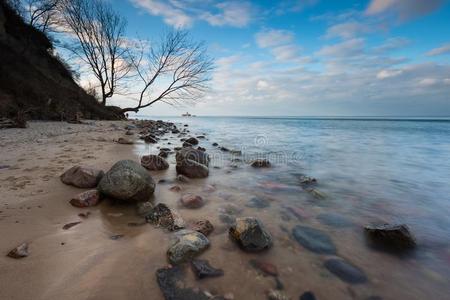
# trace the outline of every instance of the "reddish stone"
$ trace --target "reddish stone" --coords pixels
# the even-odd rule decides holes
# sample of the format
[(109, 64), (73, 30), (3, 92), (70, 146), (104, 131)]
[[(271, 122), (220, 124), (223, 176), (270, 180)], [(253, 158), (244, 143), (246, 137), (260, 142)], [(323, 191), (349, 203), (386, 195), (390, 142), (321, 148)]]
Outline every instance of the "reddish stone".
[(214, 226), (212, 225), (210, 221), (206, 220), (197, 220), (199, 221), (195, 221), (192, 225), (192, 230), (197, 231), (207, 236), (214, 230)]
[(199, 208), (203, 206), (204, 204), (203, 198), (200, 196), (192, 194), (186, 194), (181, 197), (181, 202), (183, 205), (184, 206), (188, 208)]
[(100, 195), (98, 191), (96, 190), (90, 190), (79, 194), (70, 200), (70, 204), (76, 207), (83, 208), (97, 205), (99, 203), (100, 199)]

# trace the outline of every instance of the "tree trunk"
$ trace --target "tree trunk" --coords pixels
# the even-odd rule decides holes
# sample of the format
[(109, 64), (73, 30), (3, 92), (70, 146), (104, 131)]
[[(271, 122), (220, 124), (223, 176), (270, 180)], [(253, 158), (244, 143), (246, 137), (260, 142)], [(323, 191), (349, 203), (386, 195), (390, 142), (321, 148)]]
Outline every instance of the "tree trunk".
[(131, 112), (132, 111), (136, 113), (139, 111), (139, 108), (123, 108), (121, 111), (121, 113)]

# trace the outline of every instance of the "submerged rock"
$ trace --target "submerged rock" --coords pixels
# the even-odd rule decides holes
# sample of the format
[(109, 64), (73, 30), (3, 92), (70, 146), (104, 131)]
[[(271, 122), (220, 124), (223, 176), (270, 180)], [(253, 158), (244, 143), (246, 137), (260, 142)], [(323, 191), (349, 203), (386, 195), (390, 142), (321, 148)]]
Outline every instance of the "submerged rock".
[(184, 175), (190, 178), (204, 178), (208, 177), (209, 173), (209, 171), (208, 167), (195, 161), (189, 159), (185, 159), (178, 162), (177, 161), (176, 170), (178, 174), (180, 174)]
[(201, 233), (196, 231), (190, 230), (180, 230), (176, 233), (177, 241), (168, 249), (167, 254), (170, 263), (174, 264), (178, 264), (189, 260), (200, 254), (202, 252), (209, 246), (209, 240)]
[(249, 264), (254, 268), (261, 272), (265, 275), (277, 277), (278, 275), (278, 271), (276, 266), (269, 262), (259, 259), (251, 259), (250, 261), (249, 259)]
[(184, 274), (183, 269), (179, 266), (174, 266), (176, 267), (158, 269), (156, 272), (156, 276), (158, 284), (161, 290), (165, 300), (206, 300), (211, 299), (205, 294), (199, 290), (195, 290), (191, 288), (186, 288), (182, 278)]
[(321, 223), (332, 227), (336, 227), (341, 228), (350, 227), (354, 224), (350, 220), (341, 215), (333, 213), (325, 213), (318, 215), (317, 218)]
[(270, 201), (264, 198), (256, 197), (254, 197), (250, 199), (246, 205), (247, 207), (256, 208), (266, 208), (270, 206)]
[(100, 193), (96, 190), (89, 190), (75, 196), (75, 197), (70, 200), (70, 204), (75, 207), (84, 208), (93, 206), (97, 205), (100, 201)]
[(345, 282), (353, 284), (358, 284), (367, 282), (367, 278), (363, 271), (357, 267), (343, 260), (343, 259), (334, 258), (326, 260), (324, 264), (325, 268)]
[(300, 245), (313, 252), (321, 254), (336, 254), (336, 248), (334, 244), (330, 238), (323, 231), (313, 228), (305, 226), (300, 225), (296, 225), (292, 230), (292, 234), (295, 239)]
[(169, 168), (169, 165), (167, 161), (162, 157), (158, 155), (146, 155), (141, 157), (141, 165), (148, 170), (154, 171), (161, 170), (165, 170)]
[(9, 257), (17, 259), (23, 258), (28, 256), (29, 254), (28, 247), (28, 243), (22, 243), (22, 244), (11, 250), (7, 255)]
[(269, 160), (265, 159), (258, 159), (251, 162), (251, 166), (255, 168), (267, 168), (271, 167), (271, 164)]
[(251, 217), (247, 217), (243, 218), (236, 218), (236, 224), (232, 225), (229, 231), (230, 236), (233, 240), (237, 242), (242, 249), (246, 251), (256, 252), (264, 250), (270, 248), (272, 245), (272, 238), (269, 232), (265, 229), (263, 225), (258, 219)]
[(211, 266), (207, 260), (197, 259), (195, 259), (191, 261), (191, 266), (194, 273), (198, 279), (201, 279), (209, 277), (219, 277), (224, 275), (224, 271), (222, 269), (218, 269)]
[(172, 210), (162, 203), (157, 204), (149, 214), (148, 213), (145, 217), (148, 222), (155, 225), (160, 226), (169, 230), (173, 231), (185, 228), (185, 222), (178, 213), (174, 210)]
[(154, 206), (152, 202), (148, 201), (144, 202), (138, 202), (136, 206), (137, 214), (144, 217), (153, 212)]
[(148, 172), (141, 166), (137, 163), (131, 160), (121, 160), (112, 166), (112, 167), (101, 180), (98, 186), (99, 193), (112, 198), (129, 202), (144, 202), (149, 200), (155, 189), (155, 182)]
[(416, 241), (414, 237), (409, 230), (408, 226), (403, 224), (383, 224), (381, 225), (374, 225), (376, 226), (369, 225), (365, 227), (366, 237), (372, 242), (375, 247), (379, 247), (388, 250), (395, 250), (399, 251), (413, 249), (416, 245)]
[(196, 145), (200, 142), (196, 139), (197, 138), (191, 137), (187, 139), (186, 138), (185, 142), (190, 143), (192, 145)]
[(178, 176), (177, 174), (176, 180), (183, 183), (188, 183), (190, 182), (189, 178), (181, 174), (179, 174)]
[(210, 160), (209, 156), (205, 151), (197, 150), (199, 149), (188, 148), (184, 148), (176, 152), (176, 161), (179, 162), (185, 160), (189, 160), (194, 161), (207, 167), (208, 167)]
[(64, 172), (60, 177), (61, 181), (66, 184), (81, 188), (93, 188), (97, 187), (98, 183), (104, 175), (104, 173), (102, 170), (98, 170), (90, 167), (79, 166), (75, 166)]
[(182, 196), (180, 200), (181, 203), (184, 207), (193, 209), (202, 207), (204, 205), (204, 201), (202, 197), (197, 195), (191, 194), (186, 194)]
[(317, 184), (317, 180), (315, 178), (303, 175), (300, 175), (299, 180), (300, 185), (305, 188), (306, 187), (308, 187)]
[(192, 230), (197, 231), (207, 236), (214, 230), (214, 226), (212, 224), (209, 220), (198, 220), (193, 223), (191, 227)]

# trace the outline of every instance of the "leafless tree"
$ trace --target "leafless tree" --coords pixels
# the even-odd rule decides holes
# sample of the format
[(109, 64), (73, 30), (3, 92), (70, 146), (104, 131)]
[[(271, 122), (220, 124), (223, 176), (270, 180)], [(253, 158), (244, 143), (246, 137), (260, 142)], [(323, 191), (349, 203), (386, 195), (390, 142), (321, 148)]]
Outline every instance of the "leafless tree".
[(123, 109), (123, 112), (133, 111), (136, 112), (157, 102), (163, 102), (171, 105), (175, 105), (194, 101), (201, 97), (207, 89), (210, 78), (210, 73), (213, 68), (213, 62), (206, 54), (206, 49), (202, 43), (192, 42), (187, 32), (183, 31), (173, 31), (165, 35), (157, 46), (152, 46), (146, 51), (145, 46), (141, 47), (140, 54), (133, 57), (132, 62), (135, 71), (142, 82), (142, 88), (138, 97), (136, 106)]
[(9, 0), (9, 4), (16, 10), (18, 14), (22, 16), (27, 23), (45, 33), (51, 31), (55, 26), (59, 24), (59, 16), (58, 11), (60, 8), (60, 4), (63, 0)]
[(101, 104), (106, 105), (107, 99), (112, 97), (117, 92), (120, 82), (129, 74), (131, 67), (128, 59), (129, 55), (128, 43), (124, 36), (126, 25), (125, 19), (115, 12), (109, 2), (101, 0), (62, 0), (64, 9), (63, 13), (65, 24), (71, 34), (74, 38), (72, 42), (65, 43), (64, 47), (70, 51), (77, 57), (87, 64), (97, 80), (101, 95)]

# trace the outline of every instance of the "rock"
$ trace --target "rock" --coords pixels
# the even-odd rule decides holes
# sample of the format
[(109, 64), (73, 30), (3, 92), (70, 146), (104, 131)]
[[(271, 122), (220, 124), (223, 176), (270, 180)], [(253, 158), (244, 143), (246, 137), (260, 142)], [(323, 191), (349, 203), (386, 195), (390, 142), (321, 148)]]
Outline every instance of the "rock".
[(312, 292), (308, 291), (304, 293), (300, 296), (299, 300), (316, 300), (316, 298), (314, 294)]
[(185, 222), (178, 213), (174, 210), (169, 209), (165, 204), (161, 203), (155, 206), (153, 210), (148, 214), (145, 217), (148, 222), (153, 224), (167, 229), (173, 231), (185, 228)]
[(186, 138), (186, 142), (191, 144), (192, 145), (196, 145), (200, 142), (196, 139), (197, 138), (191, 137), (187, 139)]
[(158, 142), (158, 141), (154, 136), (148, 135), (146, 136), (144, 136), (143, 139), (145, 143), (152, 143), (154, 144)]
[(278, 276), (278, 272), (277, 267), (269, 262), (258, 259), (251, 259), (250, 261), (249, 259), (249, 264), (256, 269), (266, 275), (277, 277)]
[(241, 156), (242, 155), (242, 151), (238, 150), (232, 150), (229, 152), (233, 155), (237, 156)]
[(66, 184), (81, 188), (95, 188), (104, 175), (103, 171), (88, 167), (79, 166), (75, 166), (64, 172), (60, 177), (61, 181)]
[(321, 200), (319, 199), (324, 199), (326, 198), (326, 194), (325, 194), (319, 190), (318, 189), (309, 187), (309, 188), (304, 189), (309, 193), (315, 198)]
[(328, 226), (340, 228), (350, 227), (354, 224), (351, 221), (341, 215), (333, 213), (325, 213), (318, 215), (317, 218), (321, 223), (326, 225)]
[(180, 200), (183, 206), (187, 208), (191, 208), (193, 209), (202, 207), (204, 205), (204, 201), (202, 197), (197, 195), (191, 194), (186, 194), (182, 196)]
[(246, 205), (247, 207), (256, 208), (265, 208), (270, 206), (270, 201), (264, 198), (256, 197), (254, 197), (250, 199)]
[(101, 194), (112, 198), (128, 202), (144, 202), (149, 200), (155, 189), (155, 182), (148, 172), (141, 166), (137, 163), (131, 160), (121, 160), (112, 166), (112, 167), (103, 177), (98, 185), (98, 189)]
[(28, 243), (22, 243), (22, 244), (11, 250), (7, 255), (9, 257), (17, 259), (23, 258), (28, 256), (29, 254), (28, 247)]
[(301, 245), (307, 249), (313, 252), (321, 254), (336, 254), (336, 248), (330, 237), (320, 230), (305, 226), (300, 225), (296, 225), (292, 230), (292, 234), (296, 241)]
[(81, 221), (77, 221), (79, 222), (73, 222), (65, 224), (62, 228), (63, 230), (67, 230), (81, 223)]
[(122, 238), (123, 237), (125, 236), (121, 234), (116, 234), (118, 235), (114, 235), (110, 236), (110, 239), (113, 240), (117, 240)]
[(161, 290), (165, 300), (207, 300), (211, 298), (206, 295), (202, 291), (184, 287), (185, 285), (182, 280), (183, 274), (183, 269), (179, 266), (174, 266), (176, 267), (158, 269), (156, 272), (156, 276), (158, 284)]
[(367, 280), (367, 278), (363, 271), (351, 264), (341, 259), (336, 258), (332, 258), (325, 261), (324, 265), (326, 269), (338, 277), (342, 280), (348, 283), (355, 284), (365, 283)]
[(204, 186), (202, 190), (205, 192), (211, 193), (215, 191), (216, 191), (216, 187), (213, 185), (208, 184)]
[(152, 202), (148, 201), (144, 202), (138, 202), (136, 206), (136, 210), (138, 215), (144, 217), (153, 212), (154, 206)]
[(80, 213), (77, 215), (81, 218), (87, 218), (92, 214), (90, 212), (86, 212), (84, 213)]
[(183, 183), (188, 183), (190, 182), (189, 178), (181, 174), (177, 175), (177, 176), (176, 180)]
[(211, 146), (217, 147), (218, 145), (219, 144), (215, 142), (211, 144), (213, 145)]
[(408, 226), (403, 224), (384, 224), (373, 226), (369, 225), (365, 227), (365, 232), (367, 237), (374, 246), (382, 249), (389, 250), (400, 251), (413, 249), (416, 245), (416, 241), (414, 237), (409, 230)]
[(243, 250), (248, 251), (256, 252), (264, 250), (270, 248), (272, 245), (272, 238), (269, 232), (266, 231), (262, 223), (258, 219), (251, 217), (247, 217), (243, 218), (236, 218), (236, 224), (232, 226), (229, 230), (230, 237), (238, 243)]
[(89, 190), (75, 196), (75, 197), (70, 200), (70, 204), (73, 206), (81, 208), (89, 207), (97, 205), (100, 201), (100, 193), (96, 190)]
[(207, 150), (204, 148), (199, 146), (198, 148), (197, 146), (197, 150), (205, 152)]
[(227, 152), (231, 151), (227, 148), (222, 146), (218, 148), (220, 149), (218, 150), (220, 150), (224, 152)]
[(272, 290), (274, 289), (267, 291), (267, 299), (270, 300), (291, 300), (291, 298), (286, 295), (282, 292), (278, 290)]
[(158, 155), (146, 155), (141, 157), (141, 165), (145, 168), (152, 171), (165, 170), (169, 168), (169, 165), (167, 161), (162, 157)]
[(204, 139), (207, 138), (203, 135), (199, 135), (198, 134), (197, 139)]
[(135, 134), (133, 133), (135, 132), (133, 132), (129, 130), (127, 130), (125, 134), (126, 135), (130, 136)]
[(206, 220), (198, 220), (193, 223), (191, 227), (192, 230), (197, 231), (201, 233), (206, 236), (208, 236), (214, 229), (214, 227), (210, 221)]
[(160, 151), (158, 155), (159, 156), (163, 158), (167, 158), (169, 156), (169, 152), (164, 151)]
[(199, 150), (191, 148), (184, 148), (176, 152), (176, 161), (179, 162), (185, 160), (191, 160), (206, 166), (208, 166), (210, 161), (209, 155), (206, 152)]
[(134, 125), (130, 124), (128, 125), (126, 125), (125, 128), (127, 130), (132, 130), (138, 128)]
[(308, 187), (316, 184), (317, 182), (318, 181), (314, 178), (308, 176), (302, 175), (301, 176), (300, 174), (299, 179), (300, 186), (304, 187)]
[(229, 214), (219, 214), (219, 217), (220, 221), (224, 223), (224, 224), (231, 225), (235, 224), (237, 218)]
[(121, 144), (125, 144), (129, 145), (135, 143), (130, 139), (122, 137), (121, 137), (117, 140), (117, 143)]
[(201, 279), (209, 277), (219, 277), (224, 275), (224, 271), (222, 269), (218, 269), (211, 266), (207, 260), (197, 259), (195, 259), (191, 261), (191, 266), (193, 271), (195, 275), (198, 279)]
[(180, 192), (182, 189), (180, 186), (176, 185), (169, 188), (171, 189), (168, 190), (175, 192)]
[(266, 159), (256, 159), (258, 160), (254, 160), (251, 164), (252, 167), (257, 168), (267, 168), (271, 167), (271, 163)]
[(182, 147), (185, 148), (191, 148), (193, 145), (185, 141), (184, 143), (183, 141)]
[(177, 162), (176, 169), (177, 173), (180, 174), (184, 175), (190, 178), (204, 178), (208, 177), (209, 173), (209, 168), (204, 165), (197, 162), (189, 159), (187, 159)]
[(201, 233), (196, 231), (188, 230), (181, 230), (176, 233), (177, 241), (169, 248), (167, 252), (168, 258), (171, 264), (179, 264), (189, 260), (200, 254), (202, 252), (209, 246), (209, 240)]

